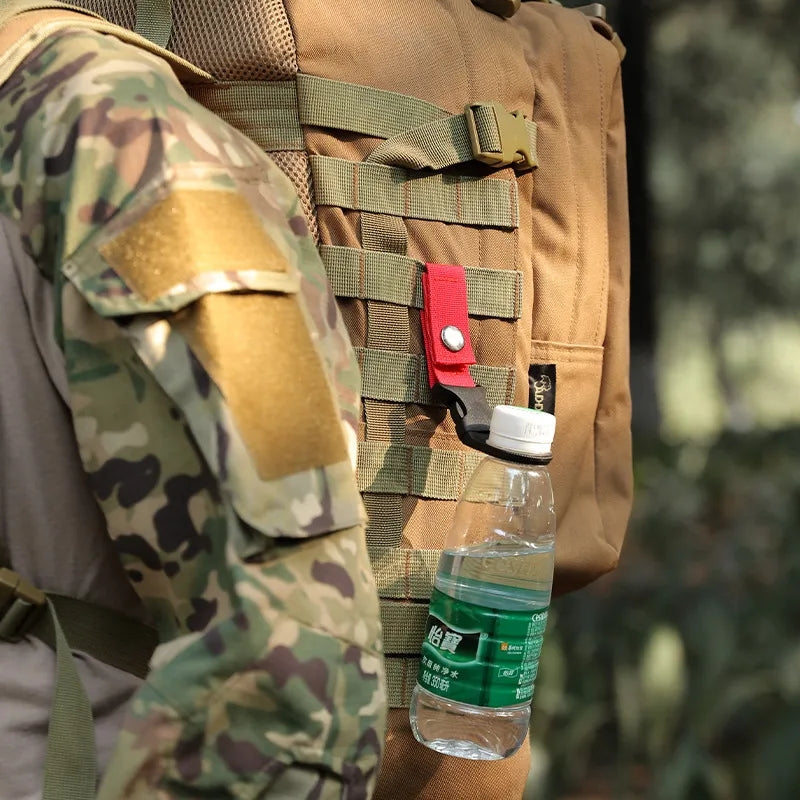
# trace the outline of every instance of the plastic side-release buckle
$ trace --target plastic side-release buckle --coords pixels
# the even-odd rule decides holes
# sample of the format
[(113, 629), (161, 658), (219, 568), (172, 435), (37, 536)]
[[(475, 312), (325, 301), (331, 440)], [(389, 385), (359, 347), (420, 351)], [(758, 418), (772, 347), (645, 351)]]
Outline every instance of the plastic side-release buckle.
[[(518, 170), (530, 169), (536, 166), (536, 161), (531, 151), (530, 135), (523, 115), (521, 111), (509, 112), (496, 100), (469, 104), (465, 107), (464, 114), (473, 155), (476, 160), (496, 168), (511, 166)], [(482, 140), (476, 115), (477, 110), (487, 108), (492, 111), (500, 144), (500, 150), (487, 149), (487, 145)]]
[(46, 594), (23, 579), (15, 572), (6, 568), (0, 568), (0, 640), (15, 642), (23, 638), (37, 621), (46, 603)]

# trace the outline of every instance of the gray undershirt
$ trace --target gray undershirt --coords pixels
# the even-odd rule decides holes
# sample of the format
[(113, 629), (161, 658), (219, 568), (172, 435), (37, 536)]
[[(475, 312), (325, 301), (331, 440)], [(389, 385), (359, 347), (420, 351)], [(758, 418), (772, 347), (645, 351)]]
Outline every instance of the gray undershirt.
[[(38, 588), (89, 600), (133, 615), (140, 607), (107, 535), (104, 519), (91, 493), (77, 450), (67, 403), (68, 389), (63, 356), (53, 337), (53, 306), (51, 288), (22, 248), (19, 235), (12, 223), (0, 216), (0, 549), (6, 552), (14, 569)], [(35, 638), (13, 644), (0, 641), (0, 800), (40, 800), (42, 775), (54, 672), (54, 653)], [(98, 761), (101, 772), (110, 755), (127, 700), (141, 681), (82, 654), (76, 654), (80, 675), (94, 707)]]

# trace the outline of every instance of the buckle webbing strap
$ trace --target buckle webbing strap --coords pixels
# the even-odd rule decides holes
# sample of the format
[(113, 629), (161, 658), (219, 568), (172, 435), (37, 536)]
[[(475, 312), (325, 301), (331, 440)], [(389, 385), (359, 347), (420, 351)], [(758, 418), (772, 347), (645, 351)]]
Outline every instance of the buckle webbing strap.
[(309, 159), (315, 188), (314, 197), (317, 204), (418, 219), (511, 229), (518, 227), (518, 195), (516, 181), (438, 174), (419, 176), (400, 168), (366, 162), (358, 162), (312, 154)]
[(387, 139), (409, 130), (449, 116), (448, 112), (435, 105), (412, 96), (305, 74), (297, 74), (297, 94), (300, 119), (303, 124), (337, 129)]
[[(334, 294), (343, 297), (383, 301), (416, 308), (423, 308), (423, 299), (421, 277), (425, 263), (406, 256), (387, 252), (375, 252), (344, 246), (321, 245), (319, 249)], [(465, 266), (469, 315), (518, 320), (521, 314), (522, 300), (522, 273), (517, 270), (504, 270)]]
[[(143, 680), (148, 676), (150, 656), (158, 643), (158, 635), (155, 629), (129, 616), (96, 604), (61, 595), (48, 594), (48, 598), (57, 616), (71, 649), (87, 653), (94, 658)], [(55, 649), (55, 636), (50, 617), (45, 616), (30, 633)]]
[[(519, 168), (530, 168), (536, 164), (536, 125), (517, 112), (507, 112), (501, 104), (493, 101), (469, 104), (463, 114), (452, 114), (434, 105), (408, 95), (307, 75), (297, 75), (298, 110), (301, 123), (344, 130), (387, 139), (371, 156), (371, 160), (415, 169), (440, 168), (470, 161), (480, 154), (524, 151), (524, 156), (509, 158), (504, 164), (518, 163)], [(498, 166), (502, 158), (484, 162)]]
[(371, 543), (368, 535), (369, 554), (379, 593), (382, 598), (398, 600), (411, 599), (429, 600), (441, 551), (437, 549), (428, 549), (380, 545)]
[(250, 81), (227, 83), (223, 82), (212, 84), (198, 83), (185, 86), (187, 93), (197, 102), (220, 116), (251, 139), (265, 151), (303, 151), (305, 147), (298, 109), (297, 86), (294, 81), (266, 82)]
[(95, 740), (91, 705), (79, 676), (75, 660), (52, 603), (48, 601), (46, 618), (51, 622), (54, 638), (56, 661), (55, 685), (52, 700), (45, 763), (42, 800), (90, 800), (95, 797), (97, 786)]
[(498, 102), (470, 104), (464, 114), (450, 116), (401, 133), (380, 144), (369, 157), (371, 161), (417, 170), (426, 168), (439, 169), (475, 160), (497, 168), (512, 166), (518, 169), (528, 169), (536, 166), (536, 129), (534, 124), (525, 121), (521, 114), (507, 112)]
[[(433, 397), (428, 384), (428, 368), (426, 357), (401, 351), (379, 350), (368, 348), (355, 348), (362, 377), (362, 397), (397, 403), (412, 403), (424, 405), (445, 405)], [(493, 405), (510, 403), (514, 396), (516, 379), (516, 373), (513, 368), (475, 364), (468, 367), (472, 380), (486, 391), (487, 402)]]
[(358, 133), (388, 140), (376, 148), (369, 160), (416, 169), (439, 169), (475, 160), (497, 167), (512, 165), (519, 169), (527, 169), (536, 165), (536, 125), (517, 112), (509, 112), (496, 101), (470, 103), (461, 114), (453, 114), (415, 97), (299, 73), (294, 81), (265, 82), (251, 81), (188, 85), (187, 90), (193, 98), (231, 123), (267, 151), (304, 150), (302, 124)]
[(95, 604), (59, 595), (49, 595), (36, 588), (10, 569), (0, 568), (0, 639), (15, 642), (29, 635), (38, 638), (54, 650), (56, 661), (55, 680), (45, 762), (43, 800), (93, 800), (97, 789), (94, 729), (91, 706), (79, 676), (72, 650), (80, 650), (110, 665), (141, 678), (146, 677), (150, 655), (158, 642), (156, 631), (130, 617)]

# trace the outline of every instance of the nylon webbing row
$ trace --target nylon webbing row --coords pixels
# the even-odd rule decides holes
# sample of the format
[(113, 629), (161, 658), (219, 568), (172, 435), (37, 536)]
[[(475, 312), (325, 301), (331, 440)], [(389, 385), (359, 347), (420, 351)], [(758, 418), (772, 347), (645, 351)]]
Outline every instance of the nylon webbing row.
[(410, 598), (429, 601), (433, 586), (433, 581), (441, 551), (436, 549), (421, 549), (401, 547), (368, 546), (368, 550), (379, 594), (383, 598), (401, 600)]
[(172, 15), (171, 0), (137, 0), (136, 5), (135, 32), (161, 47), (166, 48), (170, 37), (172, 26)]
[(297, 74), (298, 105), (301, 110), (301, 121), (305, 124), (343, 130), (386, 139), (406, 131), (449, 116), (448, 112), (434, 105), (411, 96), (304, 74)]
[[(353, 247), (321, 245), (319, 249), (333, 291), (337, 296), (367, 300), (378, 300), (418, 308), (423, 306), (421, 279), (423, 263), (409, 257), (386, 252), (372, 252)], [(466, 266), (466, 272), (469, 314), (476, 316), (486, 316), (503, 319), (518, 319), (521, 313), (522, 299), (522, 274), (516, 270), (501, 270)]]
[[(368, 348), (355, 348), (362, 376), (362, 396), (373, 399), (401, 403), (434, 404), (429, 387), (426, 357), (401, 351), (383, 350)], [(511, 402), (514, 396), (516, 376), (514, 368), (489, 366), (476, 364), (469, 367), (469, 371), (475, 383), (486, 389), (487, 402), (492, 406)]]
[(417, 679), (420, 660), (418, 651), (414, 656), (409, 655), (386, 656), (384, 661), (385, 667), (388, 704), (390, 708), (409, 708), (413, 690)]
[[(301, 124), (358, 133), (387, 140), (376, 148), (370, 158), (374, 162), (416, 169), (439, 169), (473, 160), (475, 154), (470, 136), (472, 124), (481, 151), (502, 153), (504, 144), (501, 131), (508, 114), (489, 104), (476, 104), (469, 113), (451, 114), (438, 107), (414, 97), (314, 76), (298, 74), (295, 81), (266, 82), (256, 81), (230, 82), (186, 87), (192, 97), (233, 124), (268, 150), (304, 150)], [(536, 143), (536, 125), (526, 120), (520, 133), (527, 138), (527, 145), (535, 163)]]
[(412, 495), (418, 497), (447, 500), (454, 500), (458, 498), (468, 478), (484, 455), (476, 451), (452, 451), (405, 445), (391, 445), (381, 442), (365, 441), (359, 443), (358, 456), (358, 482), (360, 491), (384, 494)]
[(280, 151), (303, 151), (305, 146), (297, 104), (297, 88), (294, 81), (276, 82), (253, 82), (186, 85), (187, 93), (196, 101), (221, 117), (246, 135), (267, 152)]
[(426, 602), (413, 603), (389, 600), (381, 600), (381, 620), (383, 628), (383, 639), (384, 651), (387, 655), (396, 654), (418, 654), (420, 643), (424, 637), (424, 632), (428, 614), (429, 604), (426, 597)]
[(312, 171), (317, 204), (426, 220), (511, 229), (518, 227), (518, 197), (516, 181), (443, 174), (416, 176), (401, 168), (316, 155), (309, 158)]

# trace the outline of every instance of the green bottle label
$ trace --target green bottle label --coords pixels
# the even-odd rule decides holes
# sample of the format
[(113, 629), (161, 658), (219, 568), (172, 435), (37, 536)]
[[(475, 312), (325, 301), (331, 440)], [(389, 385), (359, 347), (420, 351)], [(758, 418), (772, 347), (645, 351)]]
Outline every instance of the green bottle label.
[(454, 599), (434, 588), (422, 649), (418, 681), (425, 690), (443, 698), (485, 707), (498, 708), (531, 701), (548, 613), (547, 607), (529, 611), (512, 611), (490, 608)]

